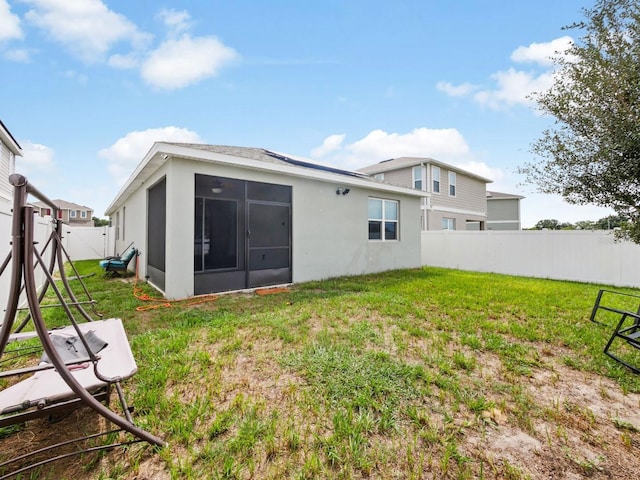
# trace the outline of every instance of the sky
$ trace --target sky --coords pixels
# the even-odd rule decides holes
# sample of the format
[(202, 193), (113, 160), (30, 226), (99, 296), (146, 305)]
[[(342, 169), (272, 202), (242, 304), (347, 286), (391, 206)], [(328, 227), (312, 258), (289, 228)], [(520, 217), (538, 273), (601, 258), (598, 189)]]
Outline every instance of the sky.
[(599, 219), (613, 212), (596, 206), (572, 206), (555, 196), (539, 194), (516, 170), (526, 162), (536, 162), (529, 147), (554, 120), (538, 112), (528, 95), (549, 88), (554, 70), (550, 57), (566, 48), (579, 32), (562, 28), (584, 18), (581, 9), (593, 6), (593, 0), (547, 0), (506, 2), (502, 0), (317, 0), (222, 0), (0, 0), (0, 118), (23, 148), (24, 156), (16, 159), (16, 170), (50, 198), (59, 198), (93, 208), (99, 218), (155, 141), (190, 142), (264, 148), (352, 170), (400, 156), (431, 157), (491, 179), (488, 190), (524, 195), (521, 207), (522, 227), (531, 227), (542, 218), (567, 222)]

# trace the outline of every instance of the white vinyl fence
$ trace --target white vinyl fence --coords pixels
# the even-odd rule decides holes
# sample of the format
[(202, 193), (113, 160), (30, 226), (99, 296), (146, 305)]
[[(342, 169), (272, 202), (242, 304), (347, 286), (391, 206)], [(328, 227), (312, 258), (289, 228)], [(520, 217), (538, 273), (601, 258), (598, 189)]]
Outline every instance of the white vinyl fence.
[[(84, 227), (64, 225), (62, 233), (64, 247), (72, 261), (94, 259), (101, 259), (110, 255), (114, 255), (114, 227)], [(11, 235), (12, 219), (10, 205), (0, 202), (0, 265), (4, 262), (11, 250)], [(36, 215), (34, 238), (37, 243), (37, 248), (42, 249), (45, 245), (53, 228), (50, 217), (41, 217)], [(11, 263), (0, 278), (0, 325), (3, 319), (3, 311), (8, 299), (8, 293), (10, 282)], [(44, 284), (45, 277), (41, 269), (36, 269), (36, 279), (39, 284)], [(48, 248), (44, 256), (45, 264), (49, 264), (51, 248)]]
[(94, 259), (101, 259), (111, 255), (115, 255), (114, 248), (114, 231), (113, 227), (85, 227), (64, 225), (62, 234), (63, 238), (62, 244), (69, 255), (72, 261)]
[[(0, 265), (4, 262), (11, 250), (11, 237), (12, 219), (11, 210), (9, 206), (2, 203), (0, 206)], [(4, 311), (7, 304), (11, 273), (11, 262), (3, 274), (0, 278), (0, 325), (4, 317)], [(44, 246), (48, 238), (51, 231), (50, 220), (37, 216), (34, 227), (34, 237), (40, 247)], [(36, 279), (39, 284), (44, 283), (46, 277), (41, 269), (36, 269)], [(50, 258), (50, 249), (44, 254), (44, 261), (48, 266)]]
[(483, 272), (488, 272), (563, 280), (569, 280), (618, 286), (640, 287), (640, 246), (627, 241), (616, 241), (613, 232), (600, 231), (428, 231), (422, 233), (422, 265), (433, 266)]

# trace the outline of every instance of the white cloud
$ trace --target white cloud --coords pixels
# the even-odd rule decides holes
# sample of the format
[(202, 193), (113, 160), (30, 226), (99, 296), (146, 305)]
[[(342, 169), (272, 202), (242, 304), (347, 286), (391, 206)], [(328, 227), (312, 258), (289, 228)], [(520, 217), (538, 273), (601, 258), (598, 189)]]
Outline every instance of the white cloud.
[(173, 9), (164, 9), (159, 12), (158, 16), (169, 29), (171, 34), (176, 35), (181, 33), (190, 29), (191, 25), (190, 21), (191, 17), (187, 11), (177, 11)]
[(134, 53), (128, 54), (115, 54), (110, 56), (108, 60), (108, 65), (114, 68), (121, 69), (130, 69), (135, 68), (139, 66), (140, 62), (138, 55)]
[(3, 41), (15, 39), (19, 39), (23, 37), (23, 33), (20, 26), (20, 20), (18, 16), (12, 13), (7, 0), (0, 0), (0, 41)]
[(511, 54), (511, 60), (517, 63), (525, 62), (534, 63), (548, 67), (553, 66), (553, 58), (563, 54), (573, 45), (573, 39), (569, 36), (564, 36), (545, 43), (531, 43), (528, 47), (520, 46)]
[(552, 58), (564, 54), (571, 46), (573, 41), (571, 37), (565, 36), (543, 43), (533, 43), (528, 46), (521, 46), (512, 52), (511, 59), (514, 63), (533, 63), (532, 69), (527, 71), (513, 67), (496, 72), (489, 77), (492, 81), (492, 86), (484, 87), (465, 82), (457, 86), (449, 82), (441, 81), (437, 83), (436, 88), (450, 96), (457, 97), (469, 97), (479, 104), (496, 110), (519, 106), (529, 106), (533, 103), (530, 99), (531, 94), (535, 92), (544, 92), (552, 86), (555, 72)]
[(100, 156), (108, 161), (108, 171), (116, 181), (121, 186), (133, 172), (135, 168), (155, 142), (160, 141), (172, 142), (201, 143), (202, 140), (198, 134), (187, 129), (171, 126), (162, 128), (150, 129), (142, 131), (133, 131), (118, 140), (111, 146), (98, 152)]
[[(162, 89), (176, 89), (188, 86), (217, 75), (221, 68), (240, 57), (235, 50), (225, 45), (214, 36), (193, 37), (188, 32), (192, 25), (190, 14), (186, 10), (162, 9), (156, 16), (167, 28), (166, 39), (155, 48), (151, 48), (152, 35), (142, 31), (125, 16), (112, 10), (101, 0), (22, 0), (31, 7), (25, 15), (27, 21), (45, 32), (48, 37), (59, 44), (86, 63), (106, 62), (110, 67), (124, 70), (138, 68), (141, 77), (147, 84)], [(0, 0), (0, 40), (20, 36), (19, 18), (10, 12), (7, 0)], [(28, 61), (28, 51), (4, 52), (3, 57), (19, 61)]]
[[(483, 162), (471, 160), (472, 161), (458, 162), (454, 164), (457, 167), (476, 174), (493, 181), (494, 182), (501, 182), (505, 178), (506, 174), (502, 169), (491, 167)], [(493, 183), (486, 186), (488, 190), (493, 190)], [(511, 190), (507, 193), (513, 193)]]
[(517, 105), (530, 105), (534, 102), (528, 97), (533, 93), (538, 92), (549, 90), (553, 82), (553, 71), (548, 71), (538, 75), (531, 72), (519, 71), (511, 68), (506, 71), (500, 71), (491, 76), (496, 81), (496, 88), (478, 91), (473, 97), (476, 102), (482, 105), (495, 109), (507, 108)]
[(196, 83), (206, 78), (216, 76), (221, 68), (237, 58), (237, 52), (221, 43), (217, 38), (211, 36), (193, 38), (185, 34), (179, 39), (170, 39), (161, 44), (158, 49), (152, 52), (141, 68), (141, 76), (147, 83), (155, 87), (167, 90), (181, 88)]
[(22, 63), (29, 63), (31, 59), (31, 56), (29, 51), (25, 49), (15, 49), (6, 51), (2, 54), (3, 58), (12, 61)]
[(479, 88), (477, 86), (467, 82), (456, 86), (448, 82), (441, 81), (437, 83), (436, 88), (441, 91), (452, 97), (463, 97), (468, 95)]
[(312, 155), (324, 154), (324, 161), (348, 169), (356, 169), (379, 162), (386, 159), (395, 158), (404, 156), (429, 157), (449, 163), (456, 164), (471, 160), (472, 155), (466, 142), (458, 130), (452, 128), (446, 129), (430, 129), (422, 127), (404, 134), (398, 133), (389, 133), (380, 129), (372, 131), (361, 139), (349, 144), (343, 144), (345, 135), (331, 135), (324, 140), (323, 144), (312, 151)]
[(41, 144), (33, 143), (30, 141), (21, 141), (20, 143), (23, 153), (23, 157), (16, 157), (16, 172), (26, 175), (51, 171), (55, 165), (54, 159), (55, 153), (51, 148)]
[(34, 25), (42, 29), (55, 40), (87, 63), (101, 61), (108, 51), (120, 42), (128, 42), (135, 48), (143, 47), (150, 39), (149, 35), (139, 31), (137, 27), (124, 16), (111, 10), (100, 0), (24, 0), (33, 7), (26, 13), (25, 18)]
[(323, 157), (330, 153), (335, 151), (341, 148), (343, 142), (346, 137), (346, 134), (334, 134), (329, 136), (323, 141), (322, 145), (316, 148), (311, 151), (312, 156), (317, 157)]

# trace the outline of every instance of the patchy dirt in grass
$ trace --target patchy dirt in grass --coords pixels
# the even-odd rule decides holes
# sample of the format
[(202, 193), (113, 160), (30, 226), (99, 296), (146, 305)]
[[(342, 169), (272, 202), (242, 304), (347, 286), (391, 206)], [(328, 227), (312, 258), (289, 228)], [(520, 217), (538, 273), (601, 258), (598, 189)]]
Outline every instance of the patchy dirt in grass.
[[(575, 370), (561, 363), (558, 356), (551, 356), (542, 352), (543, 366), (532, 370), (529, 376), (514, 374), (506, 371), (499, 357), (493, 354), (474, 352), (477, 366), (472, 372), (460, 374), (469, 384), (517, 386), (522, 403), (515, 401), (512, 394), (496, 388), (482, 392), (491, 402), (491, 406), (477, 416), (463, 409), (459, 413), (464, 427), (457, 443), (458, 452), (469, 459), (467, 476), (442, 471), (442, 453), (428, 444), (416, 444), (414, 452), (408, 448), (409, 440), (401, 435), (372, 437), (370, 443), (381, 447), (381, 457), (368, 472), (356, 472), (356, 478), (405, 478), (409, 472), (416, 478), (482, 478), (489, 479), (577, 480), (582, 478), (603, 479), (636, 479), (640, 470), (640, 394), (624, 394), (620, 387), (609, 379)], [(312, 443), (330, 434), (326, 427), (331, 423), (316, 417), (317, 413), (300, 410), (306, 381), (280, 365), (277, 356), (283, 352), (283, 342), (267, 335), (257, 339), (255, 334), (234, 351), (225, 351), (229, 346), (222, 342), (211, 344), (204, 338), (194, 338), (194, 347), (209, 353), (212, 359), (227, 356), (214, 377), (219, 386), (215, 391), (218, 412), (230, 408), (237, 397), (241, 397), (261, 406), (267, 414), (274, 411), (302, 428), (302, 442), (308, 442), (307, 449), (315, 448)], [(123, 465), (117, 478), (132, 480), (168, 479), (172, 477), (162, 455), (140, 448), (131, 452), (115, 450), (101, 458), (97, 456), (76, 457), (60, 462), (45, 478), (97, 478), (115, 464)], [(95, 415), (80, 409), (61, 422), (52, 425), (36, 419), (17, 433), (0, 440), (0, 451), (6, 455), (37, 447), (46, 442), (63, 440), (78, 430), (89, 431), (102, 424)], [(304, 463), (304, 448), (295, 453), (280, 448), (277, 453), (281, 458), (274, 462), (265, 451), (256, 453), (255, 470), (244, 474), (241, 478), (290, 478), (295, 472), (287, 463), (298, 465)], [(212, 389), (204, 376), (184, 385), (171, 385), (169, 394), (178, 394), (186, 402)], [(183, 445), (169, 445), (168, 456), (177, 464), (192, 453)], [(390, 328), (385, 328), (384, 347), (395, 345)], [(424, 405), (442, 400), (430, 397), (425, 399)]]
[[(511, 421), (504, 421), (515, 412), (507, 413), (501, 412), (500, 421), (490, 418), (486, 428), (478, 435), (468, 436), (462, 449), (469, 455), (484, 460), (497, 477), (544, 479), (636, 479), (640, 469), (640, 394), (624, 394), (619, 386), (610, 380), (596, 375), (578, 371), (556, 363), (550, 369), (536, 370), (527, 380), (524, 376), (523, 394), (529, 395), (534, 406), (530, 416), (531, 423), (530, 428), (520, 428)], [(516, 412), (526, 416), (528, 412)], [(489, 370), (497, 367), (496, 362)]]

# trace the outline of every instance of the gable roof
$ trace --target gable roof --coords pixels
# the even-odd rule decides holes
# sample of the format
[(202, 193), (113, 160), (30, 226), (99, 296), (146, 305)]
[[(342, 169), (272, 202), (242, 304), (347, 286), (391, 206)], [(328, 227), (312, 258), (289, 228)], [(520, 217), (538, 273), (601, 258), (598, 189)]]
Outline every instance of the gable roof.
[(319, 163), (314, 161), (272, 151), (261, 148), (166, 142), (156, 142), (148, 152), (108, 207), (105, 214), (110, 215), (156, 171), (172, 157), (185, 158), (206, 162), (224, 164), (246, 169), (266, 171), (283, 175), (306, 178), (326, 182), (337, 182), (344, 186), (359, 186), (382, 191), (393, 192), (411, 196), (426, 197), (428, 193), (374, 181), (365, 174)]
[(0, 139), (3, 143), (7, 145), (14, 155), (18, 156), (22, 156), (22, 148), (15, 139), (8, 129), (0, 119)]
[(430, 164), (456, 172), (486, 183), (492, 183), (493, 181), (464, 169), (427, 157), (399, 157), (381, 161), (382, 162), (361, 168), (357, 171), (370, 175), (407, 168), (424, 164)]
[[(61, 210), (79, 210), (94, 211), (91, 208), (63, 200), (60, 199), (52, 200), (52, 202)], [(41, 208), (45, 208), (49, 206), (43, 202), (38, 201), (36, 202), (32, 202), (33, 205)]]
[(487, 200), (515, 199), (523, 199), (526, 197), (515, 194), (504, 193), (492, 191), (488, 191), (486, 192)]

